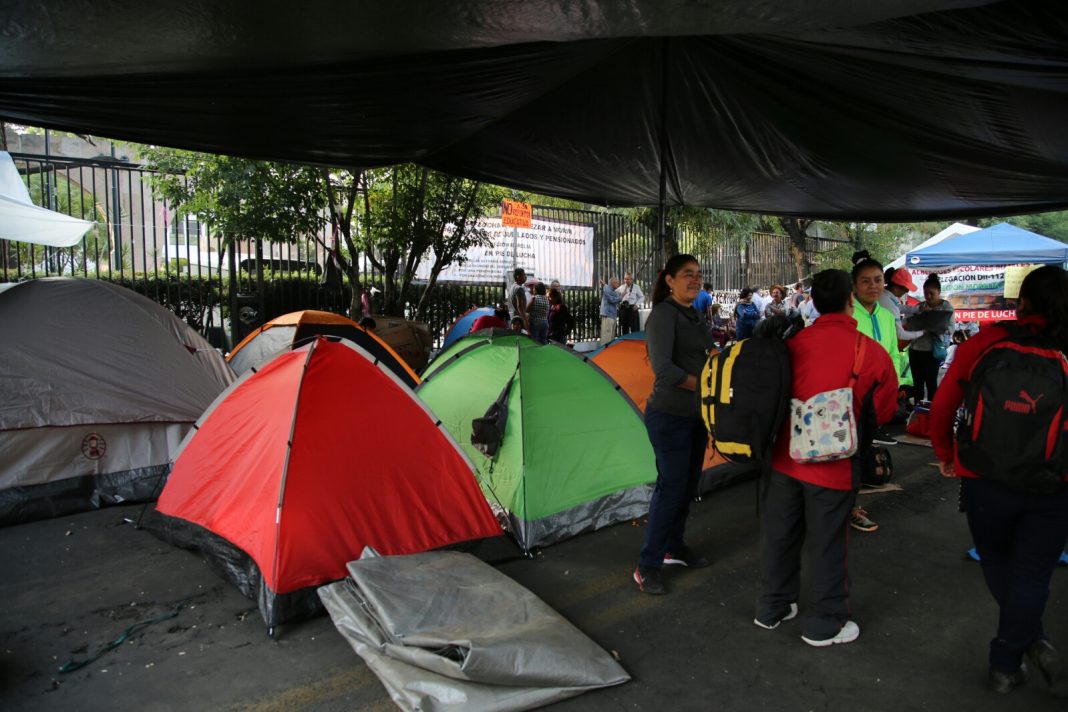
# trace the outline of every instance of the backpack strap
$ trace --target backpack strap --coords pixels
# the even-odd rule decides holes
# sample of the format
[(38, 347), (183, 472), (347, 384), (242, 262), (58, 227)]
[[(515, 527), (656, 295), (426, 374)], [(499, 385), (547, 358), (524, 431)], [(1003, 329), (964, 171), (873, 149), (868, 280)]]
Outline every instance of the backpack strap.
[(854, 388), (858, 380), (866, 351), (868, 339), (858, 332), (857, 344), (855, 353), (855, 357), (852, 368), (852, 371), (848, 386), (850, 389)]

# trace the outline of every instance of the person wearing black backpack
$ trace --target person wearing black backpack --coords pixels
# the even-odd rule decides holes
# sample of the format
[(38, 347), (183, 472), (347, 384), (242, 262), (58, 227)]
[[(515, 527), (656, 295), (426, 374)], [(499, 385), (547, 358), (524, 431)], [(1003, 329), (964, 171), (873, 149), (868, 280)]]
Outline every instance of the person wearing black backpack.
[(690, 550), (683, 538), (689, 505), (696, 493), (709, 437), (701, 416), (697, 394), (698, 378), (714, 343), (704, 317), (691, 307), (702, 286), (701, 266), (692, 255), (678, 254), (670, 258), (658, 277), (652, 292), (653, 308), (646, 322), (646, 350), (654, 375), (654, 384), (646, 406), (644, 421), (656, 460), (657, 478), (648, 513), (645, 537), (633, 579), (644, 594), (663, 594), (667, 592), (660, 570), (667, 564), (693, 569), (709, 565), (708, 559)]
[[(1046, 635), (1042, 623), (1053, 571), (1068, 541), (1068, 456), (1065, 431), (1068, 396), (1068, 274), (1058, 266), (1044, 266), (1027, 275), (1020, 289), (1016, 322), (1002, 322), (982, 330), (959, 347), (931, 406), (930, 435), (943, 477), (961, 477), (961, 498), (988, 588), (1000, 607), (997, 635), (990, 643), (988, 688), (1004, 695), (1027, 680), (1030, 673), (1025, 657), (1038, 668), (1055, 696), (1068, 698), (1068, 681), (1062, 660)], [(954, 418), (963, 403), (964, 415), (954, 437)]]

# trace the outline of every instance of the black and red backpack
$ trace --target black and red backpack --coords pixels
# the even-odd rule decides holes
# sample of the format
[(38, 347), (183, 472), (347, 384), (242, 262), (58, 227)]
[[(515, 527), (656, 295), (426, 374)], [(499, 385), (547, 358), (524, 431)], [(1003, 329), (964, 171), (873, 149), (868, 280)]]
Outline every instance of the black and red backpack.
[(997, 325), (1008, 332), (1007, 337), (996, 342), (980, 355), (966, 381), (961, 382), (964, 389), (964, 413), (957, 430), (958, 457), (962, 465), (982, 478), (997, 481), (1018, 490), (1042, 494), (1054, 493), (1062, 486), (1068, 466), (1065, 429), (1068, 424), (1068, 360), (1052, 340), (1035, 330), (1015, 322), (1002, 322)]

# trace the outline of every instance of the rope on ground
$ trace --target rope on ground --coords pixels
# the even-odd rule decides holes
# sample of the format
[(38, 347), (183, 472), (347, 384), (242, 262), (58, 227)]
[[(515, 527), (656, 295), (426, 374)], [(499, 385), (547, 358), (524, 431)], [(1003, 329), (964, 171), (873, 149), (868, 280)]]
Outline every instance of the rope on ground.
[(121, 635), (104, 646), (89, 658), (79, 661), (71, 659), (57, 669), (60, 674), (74, 672), (94, 662), (110, 651), (120, 646), (134, 634), (147, 626), (177, 617), (190, 598), (186, 598), (174, 604), (169, 612), (135, 623), (124, 630)]

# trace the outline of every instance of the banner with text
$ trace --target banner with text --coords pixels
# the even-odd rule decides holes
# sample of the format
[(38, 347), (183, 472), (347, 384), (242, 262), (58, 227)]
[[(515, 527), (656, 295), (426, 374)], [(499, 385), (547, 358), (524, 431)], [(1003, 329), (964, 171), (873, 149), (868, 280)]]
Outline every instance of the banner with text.
[[(438, 276), (438, 282), (450, 282), (496, 284), (511, 280), (514, 266), (523, 267), (529, 279), (547, 282), (557, 279), (564, 287), (590, 287), (593, 283), (593, 226), (534, 218), (530, 228), (512, 228), (502, 226), (501, 218), (489, 217), (481, 220), (478, 226), (485, 230), (491, 242), (487, 245), (468, 249), (464, 263), (451, 265)], [(429, 280), (432, 255), (427, 255), (421, 263), (416, 275), (419, 280)]]
[(987, 266), (958, 266), (930, 270), (914, 269), (909, 270), (918, 289), (913, 295), (922, 300), (922, 284), (929, 274), (937, 273), (941, 283), (941, 296), (949, 300), (956, 310), (955, 320), (959, 322), (974, 321), (985, 322), (1015, 319), (1015, 301), (1023, 276), (1038, 265), (991, 265)]

